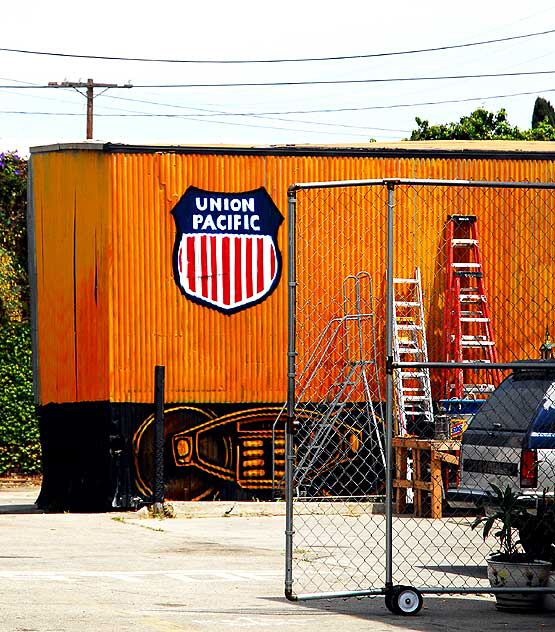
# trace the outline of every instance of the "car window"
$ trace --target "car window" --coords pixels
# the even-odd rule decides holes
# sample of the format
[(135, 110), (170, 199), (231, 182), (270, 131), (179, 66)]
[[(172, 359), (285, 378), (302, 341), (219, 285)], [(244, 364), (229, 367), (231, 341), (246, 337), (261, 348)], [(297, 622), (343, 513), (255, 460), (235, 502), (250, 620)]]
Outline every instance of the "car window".
[[(538, 379), (537, 375), (528, 377), (524, 373), (508, 376), (492, 394), (472, 420), (469, 427), (473, 430), (486, 430), (492, 432), (504, 431), (521, 432), (527, 432), (537, 410), (544, 399), (546, 392), (553, 383), (552, 379)], [(555, 403), (555, 391), (553, 391), (553, 399)]]
[(541, 405), (538, 409), (534, 423), (532, 428), (532, 432), (539, 433), (555, 433), (555, 383), (549, 384), (549, 386), (545, 394)]

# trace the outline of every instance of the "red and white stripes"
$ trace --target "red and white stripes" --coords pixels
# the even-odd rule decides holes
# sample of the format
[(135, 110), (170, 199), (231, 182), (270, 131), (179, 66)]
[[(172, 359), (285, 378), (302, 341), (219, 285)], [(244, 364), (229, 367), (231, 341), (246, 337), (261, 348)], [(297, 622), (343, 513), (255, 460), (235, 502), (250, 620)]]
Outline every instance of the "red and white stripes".
[(271, 236), (197, 234), (182, 234), (178, 255), (178, 266), (180, 283), (185, 293), (224, 309), (234, 309), (258, 300), (270, 290), (278, 272), (278, 264), (275, 244)]

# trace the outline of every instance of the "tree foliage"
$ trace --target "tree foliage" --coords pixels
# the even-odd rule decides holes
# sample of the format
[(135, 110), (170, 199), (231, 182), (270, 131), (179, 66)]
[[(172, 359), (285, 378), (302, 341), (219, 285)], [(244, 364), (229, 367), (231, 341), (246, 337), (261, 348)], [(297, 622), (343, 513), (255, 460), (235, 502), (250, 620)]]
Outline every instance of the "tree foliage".
[(28, 313), (27, 249), (26, 210), (27, 163), (15, 152), (0, 153), (0, 316), (0, 323), (11, 322), (22, 322)]
[(40, 470), (40, 450), (38, 424), (34, 406), (32, 383), (32, 356), (30, 330), (28, 319), (28, 280), (26, 271), (27, 249), (26, 210), (27, 161), (18, 156), (16, 152), (0, 153), (0, 475), (12, 472), (34, 474)]
[(38, 422), (35, 413), (32, 384), (32, 356), (29, 323), (13, 323), (0, 326), (0, 474), (13, 473), (34, 474), (40, 472), (40, 448)]
[(478, 108), (469, 115), (461, 117), (460, 121), (434, 125), (430, 125), (428, 121), (415, 117), (418, 128), (411, 133), (410, 140), (535, 140), (555, 140), (555, 127), (545, 120), (538, 123), (536, 128), (528, 130), (522, 130), (510, 124), (505, 110), (501, 109), (496, 113), (490, 112), (482, 108)]
[(551, 103), (542, 97), (538, 97), (535, 102), (532, 118), (532, 129), (538, 128), (541, 123), (546, 123), (552, 126), (555, 126), (555, 111)]
[(27, 161), (18, 156), (17, 152), (0, 153), (0, 224), (3, 228), (0, 232), (0, 247), (14, 255), (20, 268), (25, 271), (27, 263), (26, 203), (27, 193)]

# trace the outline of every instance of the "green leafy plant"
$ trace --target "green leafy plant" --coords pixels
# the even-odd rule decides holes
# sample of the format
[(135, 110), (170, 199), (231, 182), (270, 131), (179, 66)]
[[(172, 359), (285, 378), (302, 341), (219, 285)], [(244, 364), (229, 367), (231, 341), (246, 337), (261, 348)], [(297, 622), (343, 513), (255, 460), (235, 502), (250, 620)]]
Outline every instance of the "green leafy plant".
[(26, 218), (27, 186), (27, 160), (19, 156), (15, 150), (8, 152), (0, 152), (0, 224), (2, 228), (0, 232), (0, 247), (12, 254), (17, 261), (20, 269), (25, 269), (27, 262), (27, 241)]
[(503, 561), (516, 561), (523, 556), (519, 548), (519, 541), (515, 539), (515, 532), (524, 515), (525, 511), (518, 503), (518, 497), (508, 485), (503, 492), (498, 486), (491, 484), (494, 495), (488, 500), (487, 505), (493, 507), (494, 511), (483, 516), (478, 516), (471, 526), (472, 530), (483, 524), (483, 537), (485, 541), (495, 526), (500, 528), (492, 534), (499, 542), (499, 550), (493, 553)]
[(27, 161), (15, 152), (0, 152), (0, 475), (12, 474), (40, 474), (40, 449), (38, 420), (35, 413), (32, 383), (32, 357), (30, 327), (28, 322), (29, 304), (28, 280), (26, 271), (27, 259), (26, 195), (27, 183)]
[(486, 515), (477, 517), (470, 527), (474, 529), (483, 524), (483, 539), (487, 539), (495, 526), (499, 529), (491, 534), (498, 540), (499, 549), (492, 554), (500, 561), (511, 562), (541, 560), (555, 562), (555, 505), (553, 500), (548, 500), (546, 490), (538, 502), (536, 512), (531, 514), (522, 504), (517, 493), (508, 486), (502, 491), (498, 486), (490, 484), (493, 491), (485, 505), (490, 510)]
[(35, 412), (32, 384), (32, 359), (30, 328), (27, 323), (11, 323), (0, 326), (0, 475), (13, 473), (28, 474), (40, 474), (40, 447), (38, 421)]

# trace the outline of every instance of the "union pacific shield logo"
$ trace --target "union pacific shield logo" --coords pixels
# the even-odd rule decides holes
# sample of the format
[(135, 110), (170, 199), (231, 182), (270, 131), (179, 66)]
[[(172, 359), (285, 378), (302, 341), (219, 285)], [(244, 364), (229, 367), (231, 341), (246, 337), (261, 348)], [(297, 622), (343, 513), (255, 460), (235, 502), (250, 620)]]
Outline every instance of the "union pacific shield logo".
[(262, 187), (253, 191), (237, 193), (217, 193), (189, 187), (172, 211), (176, 225), (176, 237), (173, 256), (174, 277), (177, 284), (184, 295), (196, 302), (228, 314), (244, 309), (264, 300), (277, 286), (281, 273), (281, 256), (277, 243), (277, 233), (283, 217), (266, 190)]

